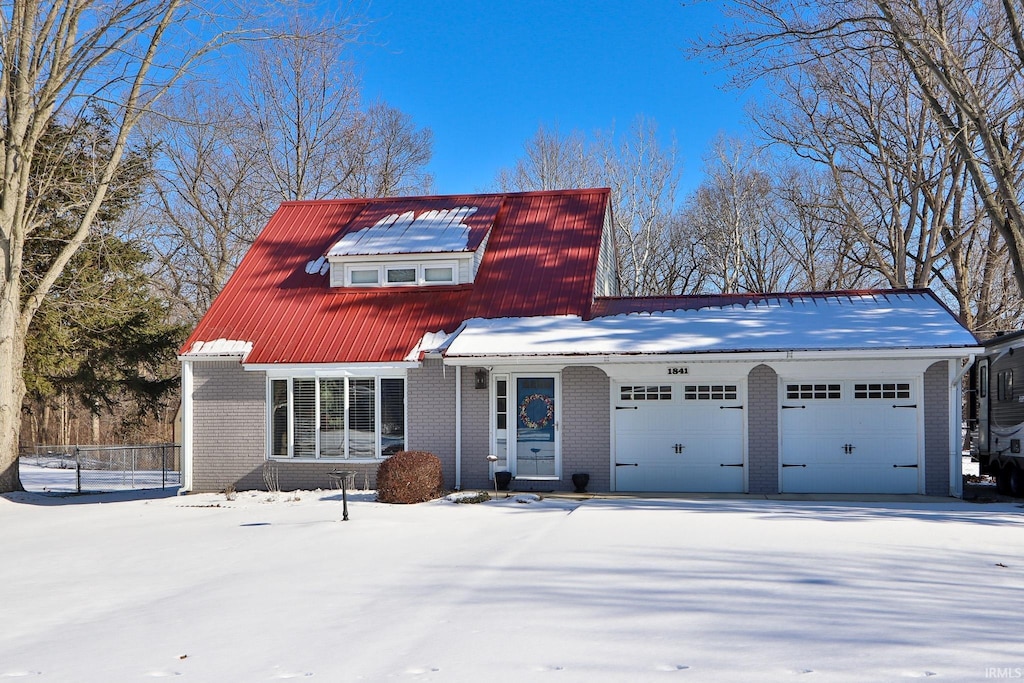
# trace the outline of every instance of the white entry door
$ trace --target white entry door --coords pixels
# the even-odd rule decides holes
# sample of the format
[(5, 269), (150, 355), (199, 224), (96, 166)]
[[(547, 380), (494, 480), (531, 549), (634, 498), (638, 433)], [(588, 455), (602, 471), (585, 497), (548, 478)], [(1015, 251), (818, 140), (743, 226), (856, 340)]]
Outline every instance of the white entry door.
[(920, 489), (920, 453), (918, 429), (920, 402), (914, 381), (874, 381), (846, 380), (812, 382), (783, 380), (781, 391), (781, 487), (783, 492), (814, 493), (917, 493)]
[(621, 384), (616, 387), (615, 407), (615, 490), (645, 492), (742, 492), (744, 488), (744, 392), (741, 383), (699, 383), (645, 384)]

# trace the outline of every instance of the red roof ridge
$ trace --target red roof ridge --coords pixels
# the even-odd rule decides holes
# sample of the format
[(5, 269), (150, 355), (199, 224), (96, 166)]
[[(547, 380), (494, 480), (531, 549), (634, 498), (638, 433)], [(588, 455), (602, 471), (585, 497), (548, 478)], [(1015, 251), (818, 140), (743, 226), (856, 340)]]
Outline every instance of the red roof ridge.
[(462, 199), (474, 197), (539, 197), (556, 195), (561, 196), (596, 193), (610, 193), (610, 187), (595, 187), (593, 188), (576, 188), (557, 190), (523, 191), (511, 192), (464, 193), (381, 197), (367, 198), (326, 198), (291, 200), (282, 201), (279, 206), (313, 205), (320, 204), (328, 205), (333, 204), (385, 203), (395, 201), (409, 202), (414, 201), (454, 199)]

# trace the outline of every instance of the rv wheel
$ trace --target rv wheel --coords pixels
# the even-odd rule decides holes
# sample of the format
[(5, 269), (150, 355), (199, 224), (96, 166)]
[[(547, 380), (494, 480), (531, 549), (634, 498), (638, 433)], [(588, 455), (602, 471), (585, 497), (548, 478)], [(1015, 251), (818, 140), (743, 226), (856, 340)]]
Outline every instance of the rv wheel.
[(1017, 469), (1010, 466), (1001, 466), (995, 473), (997, 490), (1000, 495), (1005, 495), (1009, 496), (1014, 495), (1012, 491), (1011, 474)]
[(1008, 478), (1010, 494), (1016, 497), (1024, 497), (1024, 471), (1018, 467), (1007, 467), (1009, 474)]

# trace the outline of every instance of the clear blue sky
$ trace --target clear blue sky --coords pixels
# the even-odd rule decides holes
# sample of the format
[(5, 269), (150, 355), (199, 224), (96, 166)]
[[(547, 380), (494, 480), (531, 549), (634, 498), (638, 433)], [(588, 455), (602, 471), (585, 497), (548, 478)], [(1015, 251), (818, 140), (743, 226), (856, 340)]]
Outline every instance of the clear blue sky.
[(674, 131), (683, 161), (682, 191), (690, 191), (699, 181), (703, 155), (716, 133), (744, 134), (747, 120), (743, 108), (750, 94), (721, 88), (727, 78), (713, 63), (688, 59), (684, 52), (688, 40), (722, 21), (714, 2), (685, 8), (676, 0), (369, 0), (371, 42), (359, 54), (365, 98), (381, 98), (413, 116), (416, 123), (434, 132), (433, 172), (439, 194), (490, 190), (498, 168), (512, 165), (539, 124), (569, 130), (627, 129), (639, 113), (654, 119), (665, 142)]

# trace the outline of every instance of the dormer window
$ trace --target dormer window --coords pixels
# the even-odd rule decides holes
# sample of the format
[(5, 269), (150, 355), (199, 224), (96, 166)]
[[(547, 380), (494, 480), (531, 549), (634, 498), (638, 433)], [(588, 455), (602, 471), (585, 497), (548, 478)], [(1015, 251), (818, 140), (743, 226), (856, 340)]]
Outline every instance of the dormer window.
[(388, 284), (417, 284), (417, 267), (410, 267), (403, 265), (401, 266), (386, 266), (387, 280)]
[(347, 265), (344, 270), (344, 282), (331, 282), (335, 286), (368, 287), (397, 287), (454, 285), (459, 283), (458, 263), (453, 261), (438, 262), (434, 261), (412, 262), (399, 261), (391, 263), (362, 263)]
[[(472, 284), (483, 259), (489, 235), (501, 203), (500, 196), (475, 197), (474, 205), (465, 205), (442, 198), (415, 201), (403, 200), (375, 202), (360, 214), (322, 257), (328, 263), (331, 287), (416, 287)], [(318, 259), (307, 264), (306, 272), (326, 272)]]
[(380, 284), (380, 270), (378, 266), (373, 268), (350, 268), (348, 271), (348, 284), (355, 286), (374, 286)]

